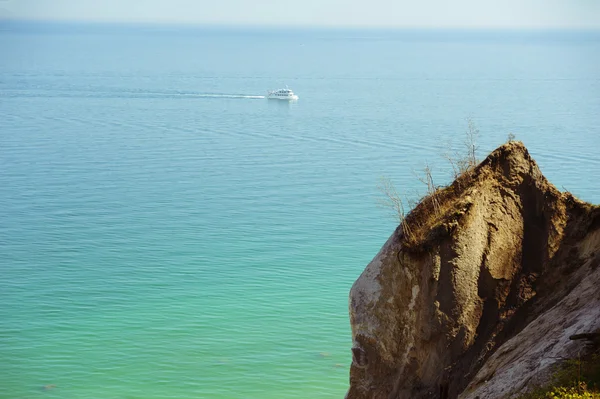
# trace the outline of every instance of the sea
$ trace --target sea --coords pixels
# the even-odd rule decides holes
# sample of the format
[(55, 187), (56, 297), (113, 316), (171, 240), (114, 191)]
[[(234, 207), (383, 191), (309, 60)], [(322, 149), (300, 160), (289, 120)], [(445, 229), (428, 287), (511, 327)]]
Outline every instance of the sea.
[[(477, 153), (481, 159), (512, 136), (524, 142), (546, 176), (556, 187), (597, 205), (600, 201), (600, 31), (409, 30), (237, 27), (60, 23), (0, 21), (0, 399), (104, 399), (225, 398), (230, 399), (343, 398), (349, 384), (352, 342), (348, 314), (348, 294), (353, 283), (397, 226), (393, 211), (382, 205), (381, 180), (391, 181), (408, 208), (427, 191), (419, 179), (425, 167), (431, 168), (436, 186), (450, 184), (452, 172), (445, 155), (462, 153), (469, 124), (477, 134)], [(266, 91), (288, 87), (300, 97), (294, 102), (265, 99)]]

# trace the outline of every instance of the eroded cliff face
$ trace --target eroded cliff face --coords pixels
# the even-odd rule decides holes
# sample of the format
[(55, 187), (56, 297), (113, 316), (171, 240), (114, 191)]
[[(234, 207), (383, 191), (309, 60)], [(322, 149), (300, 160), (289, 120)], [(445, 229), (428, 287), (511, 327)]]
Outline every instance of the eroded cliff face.
[(542, 381), (548, 373), (548, 368), (557, 358), (577, 350), (577, 343), (568, 340), (569, 334), (600, 329), (600, 208), (579, 201), (567, 193), (561, 193), (545, 179), (521, 143), (511, 142), (497, 149), (473, 171), (462, 176), (449, 187), (422, 201), (389, 239), (352, 287), (350, 295), (350, 316), (353, 340), (353, 352), (348, 399), (378, 398), (488, 398), (507, 397), (525, 389), (531, 381)]

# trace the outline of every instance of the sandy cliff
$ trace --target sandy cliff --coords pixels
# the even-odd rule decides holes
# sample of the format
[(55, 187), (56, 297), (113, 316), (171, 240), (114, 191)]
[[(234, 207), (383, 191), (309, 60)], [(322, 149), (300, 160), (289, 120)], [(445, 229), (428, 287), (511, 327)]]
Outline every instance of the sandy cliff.
[(350, 295), (350, 315), (354, 347), (347, 399), (376, 398), (494, 398), (509, 397), (548, 377), (550, 366), (561, 358), (576, 355), (583, 345), (567, 338), (574, 333), (594, 331), (600, 327), (600, 208), (581, 202), (569, 194), (560, 192), (546, 180), (521, 143), (511, 142), (498, 148), (470, 173), (464, 174), (450, 186), (423, 200), (408, 216), (405, 223), (396, 230), (352, 287)]

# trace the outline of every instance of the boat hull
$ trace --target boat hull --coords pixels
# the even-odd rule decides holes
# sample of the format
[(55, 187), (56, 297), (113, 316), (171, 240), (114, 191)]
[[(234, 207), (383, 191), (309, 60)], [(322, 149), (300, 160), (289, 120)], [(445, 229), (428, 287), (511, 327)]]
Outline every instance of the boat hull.
[(269, 94), (269, 95), (265, 96), (270, 100), (278, 100), (291, 101), (298, 100), (298, 96), (297, 95), (285, 96), (277, 96)]

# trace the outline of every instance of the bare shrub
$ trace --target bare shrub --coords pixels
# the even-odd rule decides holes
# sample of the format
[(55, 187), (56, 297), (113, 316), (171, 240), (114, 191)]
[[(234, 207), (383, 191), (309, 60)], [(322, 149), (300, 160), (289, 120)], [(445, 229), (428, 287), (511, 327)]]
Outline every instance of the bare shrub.
[(411, 237), (411, 231), (405, 219), (406, 215), (404, 206), (404, 202), (395, 187), (391, 179), (385, 177), (381, 177), (377, 188), (384, 196), (378, 200), (380, 206), (392, 210), (399, 223), (402, 227), (402, 231), (407, 237)]
[(451, 164), (454, 179), (455, 179), (474, 168), (479, 162), (476, 155), (478, 148), (477, 142), (480, 136), (480, 131), (476, 126), (472, 119), (468, 119), (468, 125), (463, 144), (463, 151), (456, 151), (452, 153), (446, 153), (442, 156)]
[(472, 119), (468, 119), (468, 129), (466, 135), (465, 145), (467, 149), (468, 159), (469, 168), (476, 166), (478, 164), (478, 160), (476, 154), (478, 149), (477, 142), (480, 136), (480, 131), (476, 126)]
[[(404, 244), (415, 248), (426, 241), (428, 232), (433, 228), (443, 223), (444, 217), (452, 208), (461, 192), (462, 186), (468, 183), (472, 177), (471, 172), (479, 163), (477, 156), (478, 148), (477, 142), (480, 134), (478, 129), (473, 121), (469, 119), (463, 142), (459, 151), (443, 154), (452, 167), (455, 183), (447, 187), (435, 186), (431, 168), (427, 163), (422, 171), (414, 173), (417, 179), (427, 187), (427, 194), (422, 198), (418, 192), (404, 201), (389, 178), (381, 178), (377, 188), (383, 194), (383, 198), (378, 199), (379, 205), (392, 210), (395, 217), (401, 225), (405, 239)], [(409, 215), (406, 210), (419, 208), (418, 213)]]
[(435, 213), (438, 214), (440, 209), (439, 202), (436, 196), (437, 191), (438, 187), (435, 186), (432, 175), (432, 170), (427, 163), (423, 171), (423, 175), (416, 175), (417, 179), (421, 182), (427, 186), (427, 197), (431, 199)]

